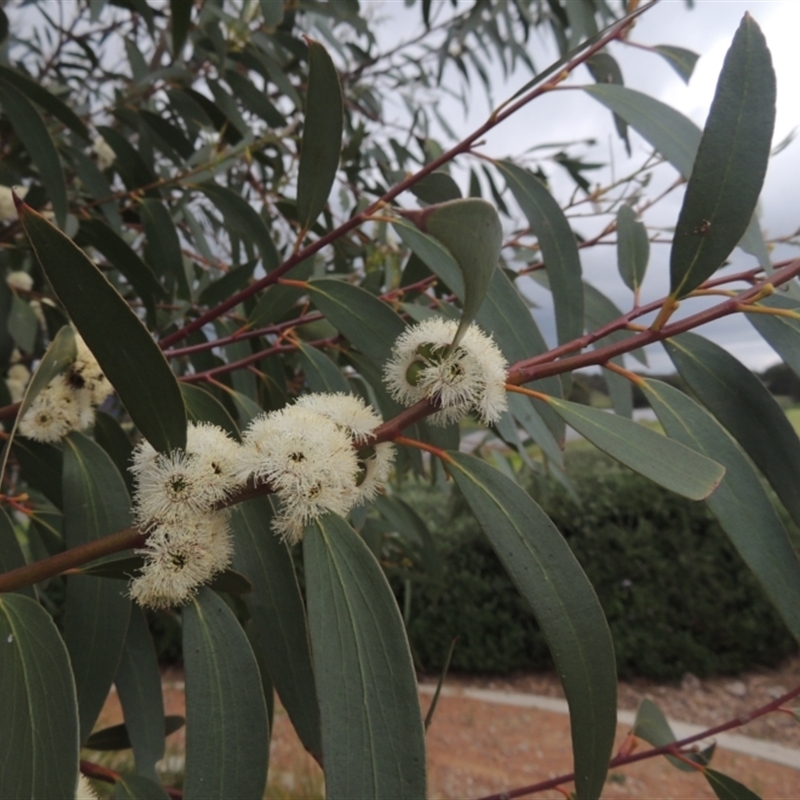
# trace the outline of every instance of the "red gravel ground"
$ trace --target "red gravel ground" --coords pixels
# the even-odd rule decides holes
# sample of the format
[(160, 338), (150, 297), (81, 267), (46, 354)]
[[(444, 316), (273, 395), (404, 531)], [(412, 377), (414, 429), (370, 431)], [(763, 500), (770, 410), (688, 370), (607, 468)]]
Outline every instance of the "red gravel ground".
[[(429, 798), (475, 798), (528, 785), (572, 771), (568, 716), (536, 709), (497, 705), (456, 696), (441, 698), (428, 734), (429, 764)], [(669, 717), (697, 724), (710, 724), (753, 708), (772, 696), (776, 687), (792, 688), (800, 674), (800, 659), (795, 658), (779, 670), (705, 682), (689, 677), (682, 687), (665, 687), (641, 681), (621, 686), (621, 704), (628, 708), (644, 695), (652, 696)], [(659, 757), (615, 770), (610, 774), (602, 798), (672, 798), (679, 800), (716, 797), (701, 775), (681, 772)], [(322, 772), (300, 744), (283, 709), (277, 707), (270, 756), (270, 780), (266, 798), (322, 798), (323, 790)], [(766, 800), (800, 798), (800, 770), (717, 749), (711, 766), (734, 777)], [(470, 685), (556, 696), (561, 692), (555, 677), (540, 674), (493, 681), (453, 680), (449, 686)], [(800, 726), (787, 714), (774, 714), (772, 723), (754, 723), (736, 732), (794, 746), (800, 741)], [(183, 714), (185, 706), (181, 673), (172, 670), (164, 675), (166, 713)], [(167, 765), (180, 770), (184, 741), (183, 729), (168, 738)], [(122, 718), (116, 694), (112, 691), (97, 727), (118, 723)], [(130, 756), (102, 754), (100, 763), (123, 770), (130, 769)], [(562, 800), (564, 794), (553, 790), (534, 796)], [(629, 729), (618, 726), (616, 747), (624, 741)], [(423, 710), (427, 710), (431, 695), (422, 695)], [(96, 761), (99, 754), (84, 752), (84, 756)]]

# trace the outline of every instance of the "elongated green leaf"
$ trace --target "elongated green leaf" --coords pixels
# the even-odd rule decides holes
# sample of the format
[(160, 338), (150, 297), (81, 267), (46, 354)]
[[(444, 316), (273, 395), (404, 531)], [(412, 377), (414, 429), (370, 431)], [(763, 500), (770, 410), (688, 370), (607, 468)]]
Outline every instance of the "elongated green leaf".
[(185, 797), (189, 800), (239, 798), (262, 798), (266, 783), (269, 730), (259, 670), (249, 643), (236, 618), (224, 601), (204, 586), (182, 612), (187, 716)]
[[(75, 147), (70, 147), (62, 151), (75, 170), (78, 178), (90, 197), (96, 200), (100, 200), (111, 197), (113, 191), (109, 182), (94, 161)], [(100, 204), (100, 210), (114, 230), (119, 231), (122, 227), (122, 220), (115, 202), (110, 201)]]
[(186, 412), (178, 384), (163, 355), (149, 333), (124, 300), (96, 267), (74, 243), (39, 214), (22, 203), (21, 220), (40, 264), (59, 298), (141, 432), (157, 450), (165, 451), (186, 445)]
[(265, 25), (270, 28), (276, 27), (283, 21), (284, 13), (283, 0), (259, 0)]
[(501, 473), (477, 458), (451, 451), (452, 463), (448, 468), (514, 583), (529, 603), (547, 640), (569, 704), (578, 798), (600, 797), (608, 766), (616, 725), (616, 682), (614, 653), (609, 629), (595, 592), (567, 544), (552, 522), (526, 492)]
[(77, 700), (67, 650), (49, 614), (33, 600), (18, 593), (0, 594), (0, 694), (3, 698), (3, 723), (0, 727), (0, 754), (2, 761), (0, 772), (0, 797), (9, 798), (73, 800), (77, 783), (79, 746)]
[(476, 316), (482, 304), (498, 262), (502, 245), (502, 227), (496, 210), (490, 203), (478, 198), (467, 198), (434, 205), (417, 212), (404, 212), (416, 225), (442, 243), (454, 259), (460, 271), (464, 285), (462, 317), (453, 344), (458, 343)]
[(132, 608), (127, 634), (116, 675), (114, 680), (123, 710), (125, 722), (124, 726), (126, 737), (133, 748), (137, 770), (142, 775), (156, 781), (155, 763), (163, 757), (165, 732), (162, 722), (164, 712), (160, 674), (155, 648), (143, 611), (139, 608)]
[(417, 198), (428, 204), (442, 203), (462, 198), (461, 191), (452, 177), (444, 171), (434, 171), (412, 186), (410, 190)]
[(83, 121), (74, 113), (70, 107), (39, 83), (27, 76), (17, 71), (4, 66), (0, 66), (0, 81), (10, 84), (23, 93), (30, 99), (62, 122), (85, 140), (89, 141), (89, 133)]
[[(235, 95), (244, 105), (248, 110), (262, 118), (269, 125), (274, 128), (284, 127), (287, 123), (286, 119), (280, 111), (273, 104), (265, 93), (256, 88), (246, 77), (233, 70), (226, 70), (225, 78)], [(276, 0), (276, 5), (280, 6), (282, 11), (282, 0)]]
[[(624, 84), (622, 73), (618, 63), (609, 53), (600, 51), (587, 60), (586, 65), (595, 80), (598, 84), (615, 84), (620, 85)], [(626, 120), (614, 112), (614, 123), (619, 136), (624, 142), (628, 156), (632, 155), (631, 151)], [(587, 192), (588, 187), (584, 187)]]
[(14, 293), (10, 312), (7, 322), (8, 329), (19, 349), (28, 354), (33, 354), (39, 329), (38, 319), (30, 304)]
[(686, 333), (665, 341), (664, 345), (677, 370), (700, 401), (740, 444), (769, 482), (796, 523), (800, 525), (800, 494), (796, 491), (800, 478), (800, 440), (783, 411), (761, 382), (741, 363), (721, 347), (695, 334)]
[(713, 417), (687, 396), (672, 386), (653, 380), (645, 380), (640, 385), (668, 435), (722, 464), (726, 471), (720, 486), (706, 501), (743, 559), (759, 581), (791, 632), (800, 642), (800, 563), (783, 524), (752, 466), (731, 437)]
[[(25, 557), (15, 534), (13, 524), (4, 510), (0, 509), (0, 573), (9, 571), (25, 565)], [(34, 588), (29, 586), (14, 590), (35, 600)]]
[(133, 448), (129, 437), (116, 419), (101, 410), (97, 410), (95, 416), (94, 439), (110, 457), (124, 481), (130, 495), (132, 496), (134, 491), (134, 484), (133, 477), (129, 470), (131, 463), (131, 456)]
[(192, 3), (185, 0), (170, 0), (171, 29), (172, 35), (172, 51), (175, 58), (179, 58), (188, 34), (191, 23), (191, 17)]
[(405, 327), (401, 318), (387, 305), (363, 289), (343, 282), (331, 279), (311, 280), (308, 285), (309, 294), (316, 307), (320, 310), (331, 324), (355, 346), (359, 348), (378, 368), (382, 368), (390, 355), (393, 344)]
[(252, 582), (253, 592), (244, 600), (251, 612), (253, 629), (262, 654), (267, 663), (272, 682), (304, 746), (319, 761), (323, 756), (319, 712), (304, 605), (288, 548), (271, 532), (272, 509), (268, 499), (261, 498), (236, 505), (231, 521), (236, 541), (234, 566)]
[(189, 419), (193, 422), (209, 422), (219, 426), (238, 439), (239, 431), (235, 423), (228, 412), (219, 400), (207, 391), (200, 387), (185, 383), (180, 383), (180, 387), (186, 406)]
[(102, 253), (109, 261), (130, 283), (139, 296), (145, 301), (165, 297), (166, 293), (151, 269), (127, 243), (105, 223), (98, 219), (81, 221), (80, 229), (79, 244), (87, 243)]
[(178, 165), (182, 166), (184, 161), (190, 158), (195, 151), (194, 147), (179, 128), (157, 114), (143, 109), (137, 112), (138, 117), (154, 135), (160, 149)]
[(324, 353), (317, 349), (300, 343), (300, 361), (303, 366), (306, 379), (312, 392), (332, 393), (339, 392), (350, 393), (350, 387), (339, 367)]
[(667, 45), (656, 45), (653, 49), (663, 57), (684, 81), (688, 84), (699, 56), (698, 54), (688, 49)]
[(673, 165), (685, 179), (690, 177), (701, 134), (699, 127), (687, 117), (664, 103), (640, 92), (621, 86), (610, 84), (606, 85), (583, 86), (584, 91), (604, 105), (626, 119), (630, 125)]
[(670, 261), (671, 279), (671, 295), (676, 298), (684, 297), (718, 269), (743, 236), (751, 221), (765, 177), (774, 126), (776, 85), (769, 51), (762, 33), (753, 19), (746, 13), (725, 59), (704, 131), (698, 149), (674, 235)]
[(426, 763), (424, 735), (415, 674), (399, 609), (383, 572), (363, 540), (339, 517), (329, 514), (308, 528), (303, 545), (309, 625), (321, 719), (327, 797), (338, 798), (413, 799), (426, 796)]
[(199, 185), (197, 188), (205, 194), (223, 215), (227, 229), (240, 234), (257, 245), (261, 254), (264, 269), (268, 272), (276, 267), (281, 261), (264, 220), (244, 198), (227, 188), (212, 182)]
[[(634, 726), (631, 732), (634, 736), (642, 739), (655, 747), (660, 747), (674, 743), (676, 739), (666, 718), (659, 707), (647, 697), (640, 701), (636, 714)], [(667, 760), (674, 766), (683, 771), (696, 773), (697, 769), (683, 760), (670, 756), (666, 756)], [(707, 764), (707, 759), (701, 754), (693, 754), (684, 757), (699, 764)]]
[(620, 208), (617, 215), (617, 248), (618, 268), (620, 275), (627, 286), (634, 292), (638, 292), (643, 281), (649, 257), (649, 241), (646, 228), (643, 223), (637, 221), (635, 213), (629, 205), (623, 204)]
[[(800, 375), (800, 319), (793, 319), (789, 317), (757, 313), (746, 314), (747, 319), (758, 332), (796, 374)], [(776, 308), (800, 312), (800, 302), (778, 295), (774, 295), (761, 301), (761, 305)]]
[(0, 104), (11, 122), (18, 137), (39, 171), (41, 180), (49, 195), (58, 223), (61, 227), (65, 226), (68, 209), (68, 201), (63, 172), (58, 152), (45, 124), (36, 109), (23, 94), (7, 82), (0, 81)]
[(580, 336), (583, 330), (583, 294), (581, 278), (581, 265), (575, 236), (558, 204), (544, 185), (531, 173), (518, 167), (511, 162), (501, 161), (497, 165), (504, 177), (538, 239), (554, 301), (558, 342), (563, 344)]
[(212, 306), (222, 302), (235, 293), (245, 288), (249, 283), (257, 263), (257, 258), (229, 271), (229, 272), (214, 282), (208, 285), (201, 293), (199, 299), (201, 304)]
[(565, 422), (597, 447), (622, 463), (660, 485), (690, 499), (703, 499), (713, 492), (719, 484), (724, 473), (724, 468), (714, 461), (675, 441), (631, 420), (577, 403), (551, 398), (549, 403)]
[[(73, 576), (68, 580), (64, 617), (64, 638), (69, 651), (78, 694), (81, 735), (81, 743), (87, 739), (101, 710), (114, 679), (125, 641), (130, 613), (130, 601), (119, 584), (90, 576)], [(72, 432), (65, 440), (63, 482), (66, 546), (74, 547), (128, 527), (131, 523), (130, 500), (124, 483), (110, 458), (100, 446), (80, 433)]]
[(706, 768), (703, 773), (712, 789), (719, 800), (760, 800), (760, 796), (733, 778), (710, 768)]
[(166, 791), (159, 783), (145, 777), (137, 775), (122, 775), (115, 783), (113, 796), (114, 800), (169, 800), (169, 796)]
[(342, 140), (343, 118), (343, 106), (342, 91), (336, 69), (329, 55), (323, 46), (315, 40), (308, 39), (309, 74), (305, 116), (298, 177), (297, 206), (299, 221), (304, 229), (309, 229), (324, 208), (331, 190), (339, 162)]
[(179, 297), (189, 299), (191, 294), (185, 270), (181, 245), (176, 226), (166, 206), (159, 199), (142, 199), (140, 210), (146, 238), (145, 257), (154, 272), (166, 278), (168, 286), (177, 285)]
[[(156, 182), (156, 176), (148, 166), (140, 154), (128, 140), (119, 131), (107, 126), (98, 126), (97, 130), (116, 154), (116, 158), (114, 162), (114, 168), (119, 174), (128, 189), (131, 190), (150, 185)], [(154, 189), (151, 194), (159, 194)]]
[[(305, 294), (305, 290), (294, 286), (271, 285), (261, 297), (249, 316), (249, 322), (254, 327), (259, 327), (279, 320), (287, 315), (298, 300)], [(313, 259), (307, 259), (292, 270), (290, 274), (293, 279), (300, 280), (307, 280), (311, 275), (314, 267)]]

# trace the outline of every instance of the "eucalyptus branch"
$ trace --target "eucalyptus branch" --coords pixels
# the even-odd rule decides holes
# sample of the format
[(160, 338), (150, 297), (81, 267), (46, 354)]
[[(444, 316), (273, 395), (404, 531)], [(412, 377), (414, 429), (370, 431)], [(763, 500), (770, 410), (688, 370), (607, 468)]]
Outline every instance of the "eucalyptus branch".
[[(459, 143), (393, 187), (367, 208), (338, 227), (292, 255), (266, 276), (200, 316), (187, 325), (162, 339), (159, 345), (164, 349), (181, 340), (263, 289), (273, 284), (295, 266), (367, 221), (371, 216), (425, 177), (462, 154), (466, 153), (488, 132), (538, 97), (550, 91), (567, 76), (610, 42), (623, 36), (634, 19), (652, 7), (657, 0), (651, 2), (635, 10), (609, 28), (607, 32), (590, 46), (572, 58), (549, 83), (534, 81), (533, 88), (502, 110), (495, 110), (487, 121)], [(548, 74), (536, 80), (544, 81)]]
[[(609, 761), (609, 769), (645, 760), (661, 755), (670, 756), (680, 756), (686, 754), (685, 747), (724, 732), (738, 728), (769, 713), (780, 710), (780, 706), (800, 695), (800, 685), (773, 701), (751, 712), (736, 717), (726, 722), (693, 735), (660, 747), (656, 747), (636, 754), (619, 755)], [(553, 788), (574, 780), (576, 774), (570, 773), (531, 785), (483, 797), (478, 800), (509, 800)]]

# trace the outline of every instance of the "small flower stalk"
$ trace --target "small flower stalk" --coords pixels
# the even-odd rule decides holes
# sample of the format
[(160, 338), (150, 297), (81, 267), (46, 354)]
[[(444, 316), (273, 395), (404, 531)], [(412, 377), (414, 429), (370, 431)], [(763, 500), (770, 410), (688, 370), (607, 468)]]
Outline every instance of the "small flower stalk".
[(507, 362), (492, 338), (474, 324), (469, 327), (459, 344), (451, 347), (459, 323), (437, 317), (433, 317), (408, 328), (395, 342), (392, 355), (384, 369), (384, 379), (394, 399), (408, 407), (424, 399), (435, 401), (441, 409), (430, 418), (434, 424), (443, 425), (456, 421), (473, 411), (486, 426), (496, 422), (507, 408), (505, 389)]

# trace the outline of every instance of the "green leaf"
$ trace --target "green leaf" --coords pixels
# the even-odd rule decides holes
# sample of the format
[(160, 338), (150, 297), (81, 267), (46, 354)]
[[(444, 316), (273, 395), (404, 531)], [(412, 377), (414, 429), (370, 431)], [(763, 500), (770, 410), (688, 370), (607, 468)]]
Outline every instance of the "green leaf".
[(696, 397), (733, 436), (768, 480), (796, 524), (800, 524), (800, 494), (796, 491), (800, 476), (800, 439), (783, 411), (758, 378), (736, 359), (721, 347), (695, 334), (687, 333), (664, 341), (664, 346), (673, 363)]
[(204, 798), (261, 798), (265, 789), (269, 735), (268, 721), (259, 670), (251, 647), (234, 614), (222, 599), (204, 586), (192, 601), (182, 609), (187, 718), (184, 796), (189, 800)]
[(67, 650), (49, 614), (33, 600), (18, 593), (0, 594), (0, 689), (3, 699), (3, 723), (0, 727), (0, 753), (4, 754), (0, 774), (0, 798), (42, 798), (74, 798), (77, 781), (79, 745), (76, 693)]
[(598, 798), (602, 792), (616, 729), (616, 681), (614, 652), (608, 625), (593, 588), (565, 541), (552, 522), (526, 492), (501, 473), (477, 458), (456, 452), (450, 452), (451, 463), (448, 468), (512, 580), (529, 603), (550, 647), (569, 705), (578, 798)]
[(502, 245), (502, 227), (496, 209), (490, 203), (478, 198), (466, 198), (431, 206), (417, 212), (403, 212), (404, 216), (408, 217), (422, 230), (428, 233), (441, 243), (454, 258), (463, 279), (463, 305), (462, 316), (453, 344), (458, 343), (476, 316), (483, 302), (499, 259)]
[[(623, 316), (622, 312), (614, 302), (590, 284), (584, 283), (585, 314), (586, 318), (587, 330), (595, 331), (611, 322), (615, 321)], [(623, 341), (636, 335), (634, 331), (617, 330), (598, 340), (604, 344)], [(647, 358), (645, 350), (641, 348), (628, 353), (647, 367)]]
[(137, 427), (157, 450), (165, 451), (186, 446), (186, 412), (178, 384), (163, 355), (149, 333), (124, 300), (96, 267), (72, 241), (35, 211), (22, 203), (22, 223), (39, 262), (60, 300), (118, 394)]
[(179, 58), (187, 37), (191, 23), (191, 17), (192, 3), (185, 0), (170, 0), (171, 31), (172, 35), (172, 50), (174, 58)]
[(22, 93), (8, 83), (0, 81), (0, 104), (11, 122), (18, 137), (38, 169), (41, 180), (49, 195), (58, 224), (62, 227), (66, 224), (68, 209), (68, 201), (63, 172), (57, 149), (38, 111)]
[(195, 151), (194, 146), (179, 128), (157, 114), (142, 109), (137, 112), (138, 117), (154, 135), (158, 147), (172, 160), (179, 166), (183, 166), (183, 162), (191, 157)]
[(113, 796), (113, 800), (169, 800), (169, 795), (160, 784), (140, 775), (120, 775), (115, 784)]
[(696, 52), (682, 48), (668, 45), (656, 45), (653, 49), (663, 57), (684, 81), (688, 84), (699, 56)]
[[(125, 641), (130, 614), (131, 603), (117, 584), (94, 577), (81, 575), (68, 578), (64, 615), (64, 639), (70, 655), (78, 695), (81, 736), (81, 743), (88, 738), (106, 699), (114, 679)], [(126, 486), (110, 458), (100, 446), (80, 433), (72, 432), (64, 440), (63, 482), (65, 541), (67, 547), (74, 547), (126, 528), (131, 524), (130, 501)]]
[(608, 84), (581, 87), (591, 96), (624, 118), (644, 138), (675, 167), (682, 176), (688, 180), (690, 176), (701, 135), (699, 127), (684, 115), (664, 103), (642, 93), (623, 86)]
[(554, 300), (558, 340), (561, 345), (580, 336), (583, 331), (583, 293), (581, 275), (581, 265), (575, 236), (558, 204), (544, 185), (531, 173), (507, 161), (500, 161), (497, 165), (537, 237)]
[(72, 109), (38, 82), (23, 74), (5, 66), (0, 66), (0, 81), (12, 85), (26, 95), (31, 100), (47, 111), (88, 142), (90, 138), (88, 130), (83, 122)]
[[(13, 524), (4, 510), (0, 509), (0, 574), (26, 565), (26, 560), (15, 533)], [(36, 599), (34, 588), (30, 586), (14, 590), (31, 598)]]
[(82, 245), (89, 244), (105, 256), (108, 260), (128, 281), (142, 300), (153, 302), (154, 298), (166, 298), (166, 293), (151, 269), (127, 243), (105, 223), (98, 219), (81, 220), (78, 242)]
[[(101, 200), (105, 198), (110, 198), (113, 192), (111, 186), (103, 173), (98, 168), (94, 161), (75, 147), (69, 147), (62, 152), (74, 168), (77, 176), (89, 196), (95, 200)], [(99, 207), (109, 224), (118, 232), (122, 227), (122, 219), (116, 204), (112, 199), (103, 203)]]
[(668, 435), (722, 464), (726, 471), (720, 486), (708, 499), (707, 503), (740, 555), (756, 577), (793, 635), (800, 641), (800, 563), (784, 526), (753, 467), (730, 436), (713, 417), (687, 396), (672, 386), (653, 380), (644, 380), (640, 385)]
[(213, 306), (221, 303), (247, 286), (251, 279), (257, 263), (255, 259), (231, 270), (220, 278), (207, 286), (201, 293), (199, 297), (199, 302), (204, 305)]
[(239, 439), (239, 431), (235, 423), (222, 403), (209, 392), (195, 385), (181, 382), (180, 388), (186, 406), (189, 419), (193, 422), (209, 422), (219, 426), (236, 438)]
[(288, 547), (275, 536), (270, 527), (273, 514), (269, 499), (260, 498), (236, 505), (231, 521), (236, 541), (233, 565), (252, 582), (253, 592), (244, 600), (250, 611), (255, 634), (275, 688), (304, 746), (320, 762), (322, 751), (319, 712), (304, 605)]
[[(164, 755), (164, 739), (169, 725), (161, 723), (164, 713), (160, 673), (154, 644), (143, 610), (135, 606), (131, 611), (129, 626), (120, 661), (114, 681), (123, 710), (125, 722), (123, 726), (128, 743), (133, 748), (137, 770), (141, 775), (157, 780), (155, 765)], [(86, 746), (92, 748), (93, 733)]]
[[(244, 105), (248, 110), (260, 117), (272, 128), (281, 128), (287, 125), (287, 120), (279, 110), (275, 107), (266, 94), (258, 89), (244, 76), (233, 70), (226, 70), (225, 79), (233, 91), (235, 95)], [(282, 0), (277, 0), (276, 5), (280, 6), (281, 13), (283, 12)]]
[(426, 795), (426, 762), (424, 734), (416, 678), (398, 606), (384, 573), (365, 543), (342, 518), (329, 514), (308, 527), (303, 544), (309, 624), (320, 708), (327, 797), (417, 800)]
[(442, 203), (462, 198), (461, 191), (452, 177), (444, 171), (434, 171), (410, 187), (410, 191), (419, 199), (428, 204)]
[(381, 369), (390, 356), (395, 341), (405, 328), (403, 321), (390, 307), (365, 290), (341, 281), (330, 279), (319, 279), (308, 282), (308, 292), (314, 304), (334, 327), (371, 360), (375, 366)]
[(580, 404), (553, 398), (547, 401), (565, 422), (601, 450), (630, 468), (662, 486), (690, 499), (703, 499), (716, 489), (724, 474), (724, 468), (714, 461), (675, 441), (631, 420)]
[[(781, 358), (796, 374), (800, 375), (800, 320), (784, 316), (756, 313), (745, 314), (746, 318)], [(761, 301), (760, 305), (799, 312), (800, 308), (800, 302), (778, 295), (774, 295)]]
[[(635, 722), (631, 732), (635, 736), (649, 743), (654, 747), (662, 747), (677, 741), (667, 720), (658, 706), (646, 697), (640, 701), (636, 714)], [(672, 765), (685, 772), (696, 772), (697, 768), (690, 765), (678, 758), (667, 755), (667, 759)], [(708, 763), (708, 759), (701, 753), (696, 754), (687, 754), (683, 757), (698, 764), (704, 765)]]
[(725, 59), (695, 160), (674, 234), (670, 263), (672, 296), (677, 299), (686, 296), (719, 268), (748, 229), (766, 173), (774, 125), (776, 85), (769, 51), (762, 33), (753, 19), (746, 13)]
[[(115, 751), (132, 748), (132, 744), (126, 722), (95, 731), (85, 743), (84, 748), (102, 752)], [(163, 741), (164, 737), (182, 728), (185, 723), (185, 718), (177, 714), (164, 717), (157, 715), (154, 719), (161, 741), (161, 750), (163, 755)]]
[(8, 329), (19, 349), (28, 354), (33, 354), (39, 329), (39, 324), (36, 314), (27, 301), (23, 300), (14, 292), (12, 300), (12, 307), (7, 322)]
[(618, 270), (625, 284), (634, 292), (638, 292), (643, 281), (649, 258), (649, 241), (646, 226), (637, 220), (635, 212), (629, 205), (623, 204), (619, 209), (617, 216), (617, 248)]
[(140, 214), (146, 238), (145, 258), (155, 273), (163, 276), (167, 279), (168, 285), (177, 284), (179, 297), (189, 300), (191, 294), (185, 270), (181, 245), (177, 229), (168, 209), (159, 199), (142, 199), (140, 207)]
[[(249, 316), (250, 325), (255, 328), (275, 322), (286, 316), (298, 300), (306, 294), (305, 289), (292, 286), (277, 285), (273, 284), (263, 294)], [(291, 278), (298, 280), (307, 280), (313, 272), (313, 259), (306, 259), (291, 270)]]
[[(131, 190), (156, 183), (156, 177), (135, 148), (120, 132), (107, 126), (98, 126), (97, 131), (114, 151), (116, 155), (116, 159), (114, 163), (114, 168), (119, 174), (125, 184), (127, 189)], [(157, 193), (154, 189), (152, 193)]]
[(97, 410), (95, 416), (95, 423), (93, 433), (95, 440), (109, 456), (114, 463), (119, 473), (125, 482), (129, 495), (134, 495), (134, 484), (133, 477), (129, 470), (133, 447), (129, 438), (115, 418), (103, 411)]
[(283, 0), (259, 0), (264, 23), (268, 28), (274, 28), (282, 23), (284, 16), (284, 9)]
[(760, 800), (759, 796), (741, 783), (730, 777), (707, 767), (703, 773), (716, 796), (721, 800)]
[(337, 71), (323, 44), (307, 38), (308, 46), (309, 73), (297, 190), (297, 210), (300, 223), (304, 230), (308, 230), (326, 205), (339, 163), (342, 140), (343, 118), (343, 104), (342, 91)]
[(350, 393), (350, 386), (337, 365), (319, 349), (300, 343), (299, 350), (299, 359), (311, 392), (332, 393), (339, 392)]
[(275, 268), (281, 261), (268, 229), (263, 219), (258, 213), (244, 198), (225, 187), (211, 182), (197, 186), (214, 204), (223, 216), (228, 230), (239, 234), (248, 241), (253, 241), (257, 246), (261, 254), (264, 270), (268, 272)]
[[(618, 63), (609, 53), (600, 51), (587, 60), (586, 65), (595, 80), (598, 84), (609, 84), (624, 85), (624, 80)], [(632, 155), (631, 151), (626, 120), (614, 112), (613, 119), (619, 136), (624, 142), (628, 156)], [(588, 192), (588, 186), (584, 189)]]

